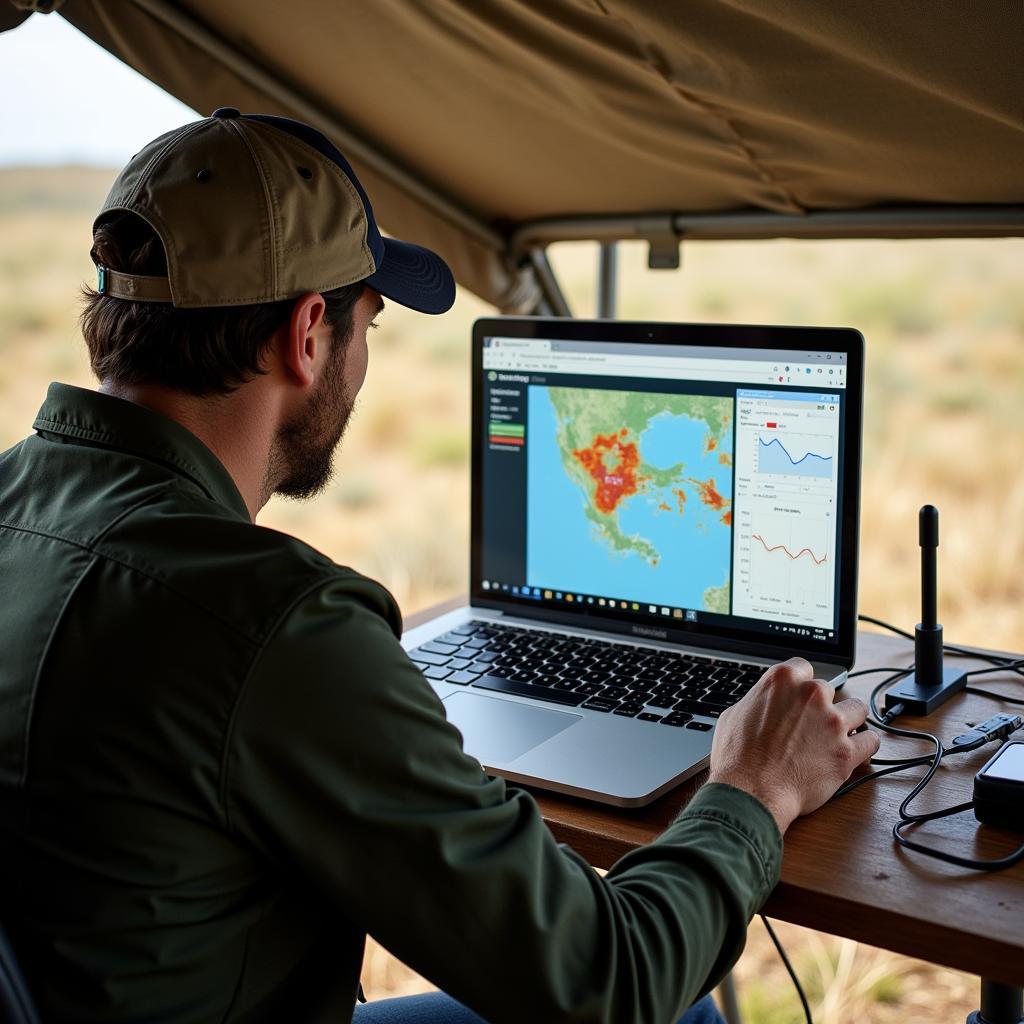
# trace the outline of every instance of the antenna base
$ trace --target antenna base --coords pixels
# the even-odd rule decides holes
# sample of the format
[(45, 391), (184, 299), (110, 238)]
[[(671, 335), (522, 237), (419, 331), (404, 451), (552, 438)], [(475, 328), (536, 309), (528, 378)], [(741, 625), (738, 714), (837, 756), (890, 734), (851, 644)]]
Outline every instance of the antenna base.
[(885, 694), (885, 706), (886, 710), (898, 704), (903, 704), (903, 715), (927, 716), (951, 698), (963, 690), (967, 682), (967, 674), (965, 669), (947, 667), (942, 669), (940, 679), (937, 683), (932, 681), (928, 684), (918, 681), (918, 673), (911, 673)]

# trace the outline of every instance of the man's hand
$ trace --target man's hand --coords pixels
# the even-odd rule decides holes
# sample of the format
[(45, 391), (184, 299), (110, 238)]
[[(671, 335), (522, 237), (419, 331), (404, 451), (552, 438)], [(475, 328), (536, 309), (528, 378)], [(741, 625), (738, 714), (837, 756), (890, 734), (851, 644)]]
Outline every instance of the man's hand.
[(869, 708), (855, 697), (833, 704), (833, 687), (813, 677), (812, 665), (799, 657), (770, 668), (743, 699), (723, 713), (716, 728), (711, 755), (710, 781), (727, 783), (753, 794), (770, 810), (783, 834), (795, 818), (819, 808), (851, 774), (854, 768), (874, 755), (881, 743), (874, 731), (852, 732), (865, 722)]

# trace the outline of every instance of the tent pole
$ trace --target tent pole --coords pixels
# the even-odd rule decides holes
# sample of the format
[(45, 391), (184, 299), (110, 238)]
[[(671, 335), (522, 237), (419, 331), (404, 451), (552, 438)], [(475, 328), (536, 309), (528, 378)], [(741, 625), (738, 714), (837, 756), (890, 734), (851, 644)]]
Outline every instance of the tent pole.
[(561, 317), (573, 317), (544, 247), (537, 247), (529, 251), (530, 260), (544, 296), (553, 315)]
[(597, 317), (601, 319), (614, 319), (616, 315), (616, 293), (618, 273), (618, 251), (616, 242), (602, 242), (599, 248), (599, 261), (597, 291)]
[(603, 216), (555, 217), (520, 224), (511, 235), (510, 249), (520, 252), (559, 241), (596, 241), (600, 243), (633, 239), (662, 242), (672, 234), (682, 240), (740, 240), (786, 238), (815, 238), (819, 239), (868, 238), (1024, 237), (1024, 205), (992, 205), (986, 206), (952, 206), (889, 207), (811, 212), (800, 216), (755, 209), (716, 213), (619, 214)]
[(505, 239), (482, 220), (430, 186), (385, 155), (343, 123), (309, 100), (298, 91), (272, 75), (257, 63), (215, 34), (176, 4), (163, 0), (132, 0), (137, 6), (237, 74), (254, 87), (327, 133), (348, 155), (388, 180), (437, 214), (464, 231), (486, 247), (498, 252), (506, 251)]

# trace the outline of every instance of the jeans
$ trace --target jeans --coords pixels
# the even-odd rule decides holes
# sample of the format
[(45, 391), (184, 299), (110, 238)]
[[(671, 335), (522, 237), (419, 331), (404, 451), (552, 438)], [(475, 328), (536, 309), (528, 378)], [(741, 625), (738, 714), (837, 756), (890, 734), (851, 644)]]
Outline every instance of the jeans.
[[(427, 994), (387, 999), (359, 1005), (356, 1009), (353, 1024), (486, 1024), (476, 1014), (443, 993), (435, 992)], [(686, 1011), (678, 1024), (725, 1024), (711, 996), (705, 996)]]

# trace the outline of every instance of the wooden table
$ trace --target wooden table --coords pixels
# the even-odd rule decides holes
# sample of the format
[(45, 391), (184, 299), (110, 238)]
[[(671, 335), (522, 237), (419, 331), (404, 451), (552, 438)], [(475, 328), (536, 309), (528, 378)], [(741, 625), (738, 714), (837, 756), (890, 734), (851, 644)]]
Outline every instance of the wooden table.
[[(952, 866), (896, 847), (890, 832), (899, 804), (925, 767), (918, 767), (868, 783), (793, 825), (786, 835), (781, 880), (763, 909), (771, 917), (965, 971), (1002, 985), (1024, 986), (1024, 862), (1002, 872), (980, 873)], [(609, 868), (620, 856), (660, 835), (704, 780), (698, 776), (642, 810), (621, 810), (537, 790), (533, 793), (555, 838), (572, 846), (596, 867)], [(1021, 843), (1020, 835), (980, 825), (970, 812), (919, 827), (915, 837), (971, 857), (1003, 856)], [(970, 800), (973, 776), (998, 747), (990, 743), (975, 752), (947, 759), (913, 807), (920, 812)], [(1024, 710), (986, 697), (961, 693), (928, 719), (900, 718), (900, 724), (936, 733), (946, 744), (967, 726), (1001, 711)], [(856, 669), (907, 665), (913, 661), (912, 642), (896, 637), (861, 631)], [(1024, 699), (1024, 681), (1017, 675), (999, 673), (979, 677), (971, 684)], [(909, 756), (932, 751), (930, 743), (886, 737), (879, 756)], [(872, 686), (885, 677), (881, 674), (851, 679), (839, 695), (866, 698)], [(436, 614), (465, 603), (464, 597), (410, 617), (409, 628)]]

